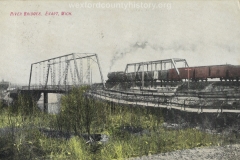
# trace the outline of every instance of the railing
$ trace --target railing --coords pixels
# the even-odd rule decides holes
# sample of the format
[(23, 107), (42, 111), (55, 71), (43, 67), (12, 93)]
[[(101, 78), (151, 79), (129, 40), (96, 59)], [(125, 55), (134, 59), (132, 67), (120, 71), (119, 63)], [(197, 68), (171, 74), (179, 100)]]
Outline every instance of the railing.
[(27, 86), (22, 86), (22, 90), (70, 90), (75, 86), (73, 85), (48, 85), (46, 86), (29, 86), (31, 87)]
[[(119, 92), (112, 90), (111, 91), (107, 90), (103, 91), (104, 90), (100, 91), (92, 91), (90, 94), (95, 96), (96, 97), (101, 99), (118, 103), (126, 104), (139, 105), (157, 107), (170, 108), (174, 108), (180, 110), (184, 110), (188, 112), (196, 112), (200, 113), (205, 112), (211, 113), (215, 112), (219, 113), (226, 112), (236, 113), (240, 113), (240, 105), (239, 107), (240, 101), (240, 96), (236, 97), (236, 99), (227, 99), (223, 100), (215, 99), (210, 99), (195, 97), (187, 97), (167, 96), (153, 94), (133, 93), (135, 92), (130, 93), (126, 92)], [(199, 93), (204, 95), (206, 93)], [(232, 105), (235, 103), (237, 105)], [(225, 93), (222, 95), (226, 95)], [(207, 92), (206, 95), (208, 95)]]
[(207, 92), (189, 91), (182, 92), (168, 91), (163, 91), (151, 92), (144, 90), (126, 90), (128, 91), (118, 90), (106, 89), (105, 91), (111, 92), (114, 93), (118, 93), (132, 95), (142, 95), (147, 96), (145, 95), (158, 96), (168, 96), (183, 97), (187, 97), (192, 96), (190, 97), (207, 98), (240, 98), (240, 91), (237, 91), (233, 93), (229, 93), (228, 91), (223, 91)]

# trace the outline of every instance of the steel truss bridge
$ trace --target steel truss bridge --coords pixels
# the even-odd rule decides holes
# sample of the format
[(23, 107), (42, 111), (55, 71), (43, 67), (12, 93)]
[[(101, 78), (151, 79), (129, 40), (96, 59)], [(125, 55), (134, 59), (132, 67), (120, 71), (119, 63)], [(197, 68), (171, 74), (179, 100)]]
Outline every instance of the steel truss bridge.
[[(137, 63), (133, 63), (127, 64), (125, 69), (125, 73), (127, 73), (130, 68), (131, 70), (131, 67), (134, 67), (134, 72), (138, 72), (142, 69), (143, 73), (145, 71), (164, 70), (171, 68), (175, 68), (175, 69), (179, 75), (179, 71), (176, 65), (178, 63), (183, 63), (185, 67), (190, 67), (185, 59), (175, 58), (171, 58), (173, 59), (167, 59), (154, 61), (150, 61)], [(167, 68), (167, 65), (171, 65), (169, 66)]]
[[(73, 87), (77, 87), (85, 85), (90, 85), (93, 83), (93, 79), (99, 78), (102, 84), (102, 88), (105, 88), (104, 78), (103, 77), (101, 68), (97, 54), (93, 53), (73, 53), (65, 55), (33, 63), (31, 65), (29, 81), (29, 86), (23, 86), (19, 92), (25, 94), (29, 94), (36, 100), (40, 99), (42, 92), (44, 96), (44, 110), (47, 111), (48, 97), (48, 93), (66, 93), (70, 91)], [(18, 93), (13, 92), (11, 97), (16, 98)]]
[[(179, 63), (184, 65), (184, 67), (190, 67), (185, 59), (175, 58), (171, 58), (173, 59), (167, 59), (154, 61), (150, 61), (137, 63), (131, 63), (127, 64), (125, 69), (125, 73), (132, 72), (134, 72), (134, 76), (135, 78), (138, 72), (143, 72), (141, 79), (142, 87), (143, 89), (144, 85), (144, 72), (152, 71), (156, 71), (158, 70), (160, 71), (169, 69), (174, 68), (179, 76), (179, 74), (180, 74), (178, 69), (177, 64), (180, 64)], [(162, 84), (162, 81), (161, 82)]]
[(31, 68), (30, 72), (29, 83), (28, 89), (47, 89), (45, 90), (52, 89), (56, 90), (62, 88), (62, 86), (73, 86), (86, 85), (86, 84), (90, 85), (92, 82), (92, 71), (93, 62), (95, 62), (96, 63), (99, 70), (100, 75), (103, 86), (105, 87), (102, 73), (97, 54), (85, 53), (74, 53), (70, 54), (45, 60), (31, 64)]

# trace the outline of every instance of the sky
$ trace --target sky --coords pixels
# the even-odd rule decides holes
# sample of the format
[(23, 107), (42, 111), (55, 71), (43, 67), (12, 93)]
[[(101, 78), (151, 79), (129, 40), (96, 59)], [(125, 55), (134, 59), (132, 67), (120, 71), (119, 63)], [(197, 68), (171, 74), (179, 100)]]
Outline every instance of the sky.
[[(0, 78), (13, 83), (28, 84), (31, 63), (71, 53), (94, 53), (98, 54), (104, 78), (106, 81), (108, 72), (119, 71), (123, 71), (128, 63), (149, 61), (173, 58), (185, 58), (190, 66), (196, 66), (226, 64), (240, 65), (240, 2), (235, 0), (227, 1), (194, 1), (190, 0), (174, 1), (126, 1), (106, 1), (73, 1), (69, 2), (63, 1), (19, 1), (15, 2), (7, 1), (0, 1), (0, 8), (1, 12), (0, 17), (0, 53), (1, 57), (0, 70)], [(41, 12), (41, 16), (11, 16), (11, 12)], [(64, 12), (72, 13), (68, 16), (45, 16), (45, 12)], [(128, 7), (113, 7), (114, 3), (119, 3)], [(102, 7), (91, 7), (98, 4)], [(150, 7), (157, 4), (158, 8)]]

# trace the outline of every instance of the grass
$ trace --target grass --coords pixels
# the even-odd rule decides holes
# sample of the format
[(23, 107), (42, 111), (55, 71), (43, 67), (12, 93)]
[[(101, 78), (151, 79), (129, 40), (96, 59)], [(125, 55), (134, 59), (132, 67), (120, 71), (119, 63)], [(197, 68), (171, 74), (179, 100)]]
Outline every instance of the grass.
[[(74, 90), (72, 93), (63, 97), (61, 113), (57, 115), (51, 115), (45, 114), (39, 111), (34, 103), (28, 103), (29, 98), (21, 98), (21, 103), (16, 103), (18, 111), (14, 110), (13, 106), (1, 110), (0, 119), (0, 128), (10, 128), (7, 134), (2, 134), (0, 138), (0, 159), (79, 159), (83, 160), (94, 159), (101, 159), (105, 160), (110, 159), (124, 159), (139, 156), (190, 148), (215, 145), (222, 142), (222, 137), (217, 135), (212, 135), (193, 129), (167, 130), (162, 127), (163, 119), (160, 108), (147, 108), (128, 106), (121, 106), (84, 97), (84, 93), (88, 88), (86, 87)], [(100, 133), (109, 135), (110, 139), (106, 144), (98, 142), (88, 144), (80, 135), (84, 133), (90, 134), (93, 133)], [(51, 130), (74, 133), (74, 136), (69, 139), (61, 138), (52, 138), (47, 136), (38, 129), (40, 128), (47, 128)], [(144, 134), (133, 134), (128, 130), (124, 130), (124, 127), (129, 127), (134, 129), (138, 128), (146, 132)], [(25, 107), (28, 107), (27, 113), (23, 111)]]

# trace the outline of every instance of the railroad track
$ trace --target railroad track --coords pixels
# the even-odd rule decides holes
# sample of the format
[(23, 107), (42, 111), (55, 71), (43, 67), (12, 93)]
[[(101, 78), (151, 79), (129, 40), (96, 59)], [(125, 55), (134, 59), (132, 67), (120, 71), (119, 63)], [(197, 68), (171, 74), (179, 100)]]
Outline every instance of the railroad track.
[(231, 106), (228, 104), (240, 104), (240, 94), (238, 93), (231, 94), (226, 92), (190, 92), (186, 93), (184, 92), (180, 93), (172, 92), (155, 92), (133, 91), (128, 91), (106, 90), (99, 90), (95, 91), (91, 91), (89, 94), (99, 99), (120, 104), (133, 105), (137, 106), (152, 107), (157, 107), (171, 109), (175, 109), (187, 112), (208, 113), (240, 113), (240, 105), (230, 107), (226, 108), (226, 105)]

